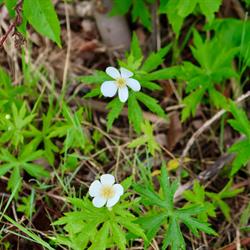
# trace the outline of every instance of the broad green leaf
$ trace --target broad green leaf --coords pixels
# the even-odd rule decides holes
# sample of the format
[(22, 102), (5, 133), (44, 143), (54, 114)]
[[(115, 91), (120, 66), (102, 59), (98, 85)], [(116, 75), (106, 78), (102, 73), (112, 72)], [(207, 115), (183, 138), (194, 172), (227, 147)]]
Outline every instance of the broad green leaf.
[(37, 31), (43, 35), (46, 36), (55, 42), (56, 42), (59, 47), (61, 47), (60, 31), (61, 33), (60, 25), (55, 9), (51, 0), (24, 0), (23, 7), (23, 12), (28, 21), (35, 29)]

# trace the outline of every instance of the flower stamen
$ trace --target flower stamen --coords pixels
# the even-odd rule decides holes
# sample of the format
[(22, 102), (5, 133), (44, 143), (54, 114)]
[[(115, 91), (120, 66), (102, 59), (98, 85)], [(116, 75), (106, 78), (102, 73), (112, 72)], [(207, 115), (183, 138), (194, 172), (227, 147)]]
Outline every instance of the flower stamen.
[(126, 86), (126, 82), (125, 79), (121, 78), (117, 79), (116, 81), (118, 88), (122, 88)]
[(115, 195), (115, 191), (113, 187), (111, 186), (103, 186), (101, 190), (101, 196), (106, 199), (110, 199)]

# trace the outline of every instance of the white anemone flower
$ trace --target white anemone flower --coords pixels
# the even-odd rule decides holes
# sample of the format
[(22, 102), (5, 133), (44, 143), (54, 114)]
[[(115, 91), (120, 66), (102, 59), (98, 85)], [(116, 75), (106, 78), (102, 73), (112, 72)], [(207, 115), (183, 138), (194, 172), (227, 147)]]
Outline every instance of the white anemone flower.
[(122, 185), (118, 184), (113, 184), (115, 183), (115, 179), (113, 175), (107, 174), (105, 174), (100, 177), (100, 182), (99, 180), (95, 180), (90, 186), (89, 191), (90, 196), (95, 198), (92, 201), (94, 206), (98, 208), (102, 207), (106, 204), (107, 207), (110, 208), (114, 206), (119, 200), (124, 191)]
[(122, 67), (121, 66), (120, 71), (117, 69), (113, 67), (107, 67), (106, 69), (106, 73), (115, 80), (111, 81), (107, 81), (103, 82), (101, 86), (101, 90), (102, 94), (106, 97), (114, 97), (118, 90), (118, 95), (121, 102), (126, 102), (128, 98), (129, 93), (128, 89), (127, 85), (128, 86), (134, 91), (140, 91), (141, 87), (140, 83), (136, 80), (132, 78), (133, 74), (132, 72)]

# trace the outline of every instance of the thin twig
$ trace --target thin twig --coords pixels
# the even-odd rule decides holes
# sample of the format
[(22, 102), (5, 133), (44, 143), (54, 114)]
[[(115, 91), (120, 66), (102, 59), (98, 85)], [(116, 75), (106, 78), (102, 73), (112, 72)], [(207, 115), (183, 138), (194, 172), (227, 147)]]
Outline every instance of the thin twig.
[(65, 95), (67, 79), (68, 72), (70, 60), (70, 55), (72, 40), (71, 36), (70, 23), (68, 10), (68, 6), (67, 5), (65, 1), (64, 5), (66, 21), (67, 33), (67, 49), (65, 62), (63, 75), (62, 92), (62, 100), (64, 96)]
[[(212, 123), (213, 123), (221, 117), (227, 111), (224, 109), (218, 112), (211, 118), (204, 123), (192, 136), (187, 143), (185, 149), (184, 149), (182, 154), (180, 158), (180, 165), (182, 165), (184, 159), (187, 155), (190, 149), (197, 138), (206, 130), (210, 127)], [(240, 96), (235, 102), (235, 103), (239, 103), (246, 99), (250, 96), (250, 91), (248, 91), (248, 92)]]
[(22, 22), (22, 13), (21, 15), (22, 5), (23, 1), (22, 0), (16, 5), (15, 10), (17, 15), (16, 16), (13, 23), (11, 24), (5, 34), (0, 40), (0, 48), (1, 48), (8, 37), (12, 30), (16, 28), (16, 26), (20, 25)]

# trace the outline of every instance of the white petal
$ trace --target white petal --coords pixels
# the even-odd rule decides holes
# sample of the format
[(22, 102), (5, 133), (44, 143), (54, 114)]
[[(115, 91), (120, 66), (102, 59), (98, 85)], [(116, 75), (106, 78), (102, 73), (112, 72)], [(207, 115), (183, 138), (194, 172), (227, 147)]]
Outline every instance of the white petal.
[(120, 78), (121, 77), (120, 73), (116, 68), (112, 67), (107, 67), (106, 69), (106, 73), (111, 77), (115, 79)]
[(131, 78), (127, 79), (126, 78), (126, 83), (132, 90), (136, 91), (140, 91), (141, 87), (140, 83), (136, 80)]
[(96, 180), (90, 185), (89, 192), (90, 196), (94, 197), (99, 195), (100, 191), (100, 190), (102, 186), (101, 182), (97, 180)]
[(94, 198), (92, 202), (95, 207), (99, 208), (104, 206), (107, 201), (105, 198), (98, 196)]
[(102, 94), (106, 97), (112, 97), (116, 94), (117, 90), (117, 86), (115, 82), (116, 81), (107, 81), (103, 82), (101, 86), (101, 90)]
[(101, 183), (101, 184), (106, 185), (113, 185), (115, 181), (115, 179), (113, 175), (109, 174), (105, 174), (100, 177)]
[(122, 194), (123, 196), (124, 190), (123, 186), (119, 184), (115, 184), (114, 186), (113, 184), (113, 187), (115, 191), (115, 193), (121, 196)]
[(121, 77), (124, 78), (128, 78), (134, 75), (133, 74), (131, 71), (130, 71), (122, 67), (120, 69), (121, 73)]
[(121, 102), (126, 102), (128, 98), (128, 89), (125, 85), (125, 87), (121, 88), (118, 89), (118, 95)]
[(112, 207), (113, 206), (119, 201), (120, 197), (121, 196), (117, 193), (116, 192), (115, 196), (110, 199), (108, 199), (106, 207), (107, 206), (108, 207)]

